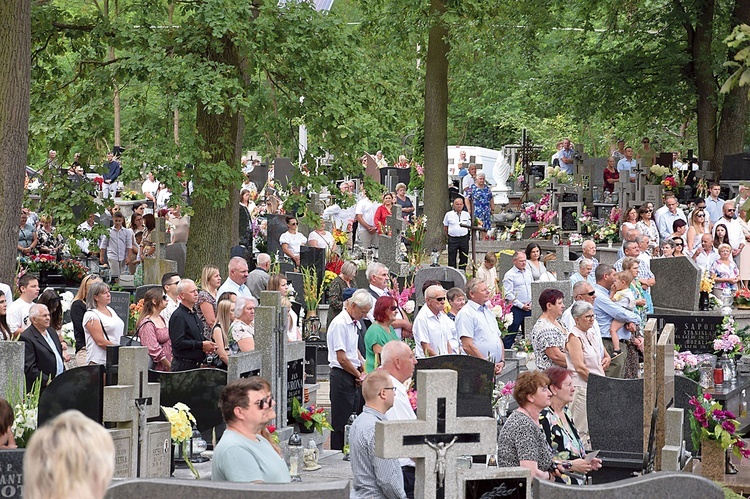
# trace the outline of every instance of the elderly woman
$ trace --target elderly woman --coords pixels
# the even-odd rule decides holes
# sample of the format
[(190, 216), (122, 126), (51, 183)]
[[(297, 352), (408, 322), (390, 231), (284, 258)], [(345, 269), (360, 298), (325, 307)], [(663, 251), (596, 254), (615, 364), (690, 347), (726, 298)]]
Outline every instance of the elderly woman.
[(475, 184), (470, 187), (467, 196), (467, 201), (470, 205), (469, 212), (473, 211), (473, 215), (476, 219), (481, 221), (482, 226), (487, 230), (492, 229), (492, 223), (491, 218), (494, 211), (494, 200), (490, 189), (486, 182), (486, 176), (484, 172), (477, 172)]
[(288, 289), (288, 281), (286, 277), (279, 274), (274, 274), (270, 276), (267, 286), (267, 291), (279, 291), (281, 295), (281, 307), (288, 307), (287, 339), (290, 341), (301, 341), (301, 332), (298, 323), (298, 314), (293, 310), (291, 300), (287, 297)]
[(563, 300), (564, 296), (561, 291), (554, 289), (544, 289), (540, 295), (539, 303), (543, 311), (532, 330), (531, 340), (536, 356), (536, 367), (541, 370), (548, 368), (555, 364), (562, 367), (567, 365), (564, 350), (568, 335), (567, 329), (559, 320), (563, 313), (565, 308)]
[(29, 256), (36, 253), (36, 247), (38, 243), (38, 238), (36, 229), (33, 224), (28, 222), (28, 213), (22, 210), (20, 217), (17, 248), (19, 256)]
[(589, 462), (584, 459), (586, 454), (584, 443), (579, 436), (573, 417), (567, 407), (573, 400), (578, 390), (573, 381), (574, 371), (555, 366), (548, 369), (543, 373), (550, 379), (549, 389), (552, 395), (550, 405), (541, 411), (540, 418), (543, 432), (557, 462), (561, 462), (563, 470), (558, 480), (570, 485), (584, 485), (586, 481), (585, 474), (593, 470), (601, 468), (601, 460), (594, 458)]
[(645, 203), (638, 208), (638, 221), (635, 228), (642, 234), (649, 238), (648, 249), (649, 256), (654, 256), (654, 249), (659, 247), (659, 234), (657, 226), (653, 219), (653, 208), (647, 203)]
[(44, 215), (40, 218), (41, 226), (37, 232), (38, 239), (38, 243), (37, 247), (40, 253), (58, 256), (64, 245), (64, 239), (62, 235), (56, 233), (56, 229), (52, 225), (52, 217), (49, 215)]
[(403, 183), (398, 183), (396, 186), (396, 194), (395, 203), (401, 206), (401, 210), (402, 218), (410, 222), (413, 220), (415, 208), (410, 198), (406, 194), (407, 186)]
[(554, 457), (539, 422), (541, 411), (549, 406), (551, 401), (551, 393), (549, 387), (550, 380), (543, 372), (537, 370), (523, 372), (518, 376), (513, 392), (513, 397), (520, 407), (512, 412), (498, 434), (498, 467), (512, 467), (521, 466), (530, 470), (532, 478), (554, 481), (561, 476), (563, 465), (554, 463)]
[(393, 193), (387, 192), (382, 195), (382, 203), (376, 210), (374, 218), (375, 227), (376, 227), (379, 235), (383, 234), (387, 235), (393, 229), (387, 227), (387, 218), (391, 216), (392, 208), (394, 204), (394, 197)]
[(254, 298), (240, 295), (236, 297), (234, 305), (234, 320), (231, 325), (229, 331), (231, 335), (230, 342), (236, 342), (241, 352), (254, 351), (254, 322), (255, 310), (257, 303)]
[(86, 297), (87, 310), (82, 321), (85, 337), (87, 353), (86, 362), (90, 364), (97, 364), (104, 365), (106, 361), (106, 347), (111, 346), (119, 346), (121, 337), (124, 331), (124, 323), (108, 305), (111, 301), (111, 293), (108, 285), (101, 281), (95, 281), (90, 287)]
[(380, 366), (380, 355), (385, 344), (393, 340), (399, 341), (400, 339), (392, 325), (398, 310), (397, 301), (389, 295), (385, 295), (380, 297), (376, 300), (373, 313), (374, 321), (367, 330), (364, 339), (366, 352), (365, 373), (371, 372)]
[(343, 291), (348, 288), (356, 287), (354, 283), (354, 278), (358, 268), (356, 264), (350, 261), (345, 261), (342, 265), (340, 273), (329, 285), (326, 291), (329, 305), (329, 310), (327, 320), (327, 328), (331, 322), (343, 309)]
[(31, 499), (49, 499), (62, 496), (95, 499), (104, 497), (113, 475), (115, 463), (115, 446), (109, 433), (101, 425), (75, 410), (69, 410), (59, 415), (38, 429), (31, 438), (23, 459), (24, 482), (23, 497)]
[(281, 235), (279, 239), (283, 253), (294, 262), (297, 267), (300, 262), (300, 246), (307, 244), (307, 238), (302, 234), (298, 233), (298, 222), (296, 218), (288, 215), (285, 220), (288, 230)]
[(579, 262), (578, 271), (574, 273), (570, 276), (571, 288), (578, 282), (583, 281), (589, 280), (589, 276), (590, 276), (593, 269), (593, 261), (586, 258), (582, 258)]
[(588, 424), (586, 407), (587, 385), (590, 374), (605, 376), (605, 368), (608, 364), (608, 356), (602, 346), (601, 339), (596, 337), (597, 333), (594, 328), (595, 317), (593, 305), (584, 301), (576, 301), (571, 308), (571, 314), (574, 324), (569, 333), (566, 344), (566, 358), (567, 368), (573, 371), (572, 383), (575, 388), (575, 392), (570, 402), (570, 409), (575, 425), (578, 429), (584, 442), (588, 444)]
[(740, 279), (739, 274), (739, 270), (732, 257), (732, 249), (729, 244), (723, 243), (718, 246), (719, 259), (714, 262), (710, 271), (716, 275), (715, 279), (714, 292), (717, 296), (721, 296), (724, 289), (729, 289), (733, 294), (736, 292), (738, 283)]
[(661, 257), (666, 258), (670, 258), (674, 257), (674, 243), (670, 240), (665, 240), (660, 245)]
[(161, 315), (167, 304), (166, 296), (161, 288), (151, 288), (145, 294), (143, 300), (143, 308), (136, 324), (136, 333), (139, 337), (142, 345), (148, 347), (148, 352), (154, 363), (154, 369), (158, 371), (171, 372), (172, 348), (168, 324)]

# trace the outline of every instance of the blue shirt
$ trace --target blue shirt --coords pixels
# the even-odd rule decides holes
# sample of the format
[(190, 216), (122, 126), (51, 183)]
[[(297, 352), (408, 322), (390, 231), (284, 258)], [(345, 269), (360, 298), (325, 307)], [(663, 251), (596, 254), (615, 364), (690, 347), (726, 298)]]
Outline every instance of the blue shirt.
[(521, 308), (526, 304), (531, 302), (532, 298), (531, 293), (531, 283), (533, 279), (531, 271), (528, 265), (524, 271), (520, 271), (515, 265), (506, 272), (503, 278), (503, 289), (507, 300), (512, 301), (514, 306)]
[[(594, 304), (594, 311), (601, 333), (602, 338), (611, 338), (610, 330), (611, 324), (614, 320), (625, 323), (632, 322), (639, 325), (641, 324), (640, 316), (615, 303), (610, 299), (608, 290), (596, 283), (593, 288), (596, 293)], [(632, 334), (624, 326), (617, 332), (619, 339), (624, 340), (630, 340)]]
[(708, 212), (711, 223), (716, 223), (723, 215), (723, 206), (725, 201), (719, 198), (715, 200), (710, 196), (705, 198), (706, 206), (705, 211)]
[(661, 214), (658, 220), (657, 225), (661, 241), (668, 240), (673, 232), (673, 225), (676, 220), (683, 219), (687, 224), (687, 220), (682, 210), (677, 209), (675, 214), (668, 210), (665, 213)]
[(472, 338), (475, 346), (480, 352), (484, 356), (492, 357), (494, 362), (501, 362), (504, 358), (503, 353), (503, 344), (500, 331), (495, 317), (488, 307), (469, 300), (456, 316), (456, 328), (459, 338), (467, 337)]
[(633, 172), (637, 166), (637, 163), (635, 159), (628, 161), (625, 157), (618, 162), (617, 166), (617, 170), (620, 172), (627, 171), (631, 178), (635, 178), (635, 173)]
[(226, 280), (217, 291), (217, 296), (219, 296), (225, 292), (229, 292), (233, 293), (238, 296), (243, 296), (247, 298), (254, 298), (252, 293), (245, 283), (239, 284), (235, 282), (230, 278), (227, 278)]
[(561, 170), (569, 174), (574, 174), (574, 162), (570, 163), (563, 162), (563, 158), (569, 159), (573, 159), (575, 151), (573, 148), (567, 150), (563, 148), (558, 153), (559, 162)]

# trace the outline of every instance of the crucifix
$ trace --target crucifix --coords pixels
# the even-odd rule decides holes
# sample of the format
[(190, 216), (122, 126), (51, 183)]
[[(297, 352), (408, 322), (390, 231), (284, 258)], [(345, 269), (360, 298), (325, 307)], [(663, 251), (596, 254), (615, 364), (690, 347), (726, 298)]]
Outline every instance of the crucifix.
[[(469, 225), (465, 224), (460, 224), (460, 227), (466, 228), (469, 230), (469, 234), (471, 243), (471, 249), (472, 265), (475, 270), (476, 268), (476, 240), (475, 233), (480, 232), (487, 232), (487, 229), (473, 224)], [(472, 208), (471, 218), (472, 216), (472, 222), (474, 219), (473, 214), (473, 210)]]
[[(523, 194), (520, 202), (527, 201), (530, 187), (531, 167), (531, 163), (535, 160), (539, 150), (542, 149), (538, 146), (534, 146), (525, 128), (522, 131), (521, 146), (519, 149), (519, 153), (521, 156), (521, 163), (524, 176), (524, 181), (522, 185)], [(515, 164), (513, 164), (511, 168), (515, 168)]]
[(456, 396), (458, 373), (452, 370), (421, 370), (416, 372), (419, 389), (419, 401), (417, 411), (417, 420), (378, 421), (375, 428), (375, 453), (378, 457), (389, 458), (409, 457), (416, 461), (415, 497), (443, 499), (463, 496), (458, 489), (456, 458), (461, 455), (495, 454), (496, 448), (497, 422), (491, 417), (456, 417)]

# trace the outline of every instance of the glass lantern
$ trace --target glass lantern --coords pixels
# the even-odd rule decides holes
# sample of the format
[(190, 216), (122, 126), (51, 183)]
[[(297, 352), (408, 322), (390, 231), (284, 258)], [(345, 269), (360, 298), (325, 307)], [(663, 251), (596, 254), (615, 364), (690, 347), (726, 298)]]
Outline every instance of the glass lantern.
[(298, 482), (302, 481), (301, 476), (301, 472), (303, 464), (303, 444), (300, 435), (296, 432), (294, 432), (288, 441), (289, 467), (289, 472), (292, 482)]
[(732, 311), (732, 307), (734, 298), (731, 288), (724, 288), (722, 292), (721, 300), (722, 304), (721, 311), (722, 315), (727, 316), (731, 315)]

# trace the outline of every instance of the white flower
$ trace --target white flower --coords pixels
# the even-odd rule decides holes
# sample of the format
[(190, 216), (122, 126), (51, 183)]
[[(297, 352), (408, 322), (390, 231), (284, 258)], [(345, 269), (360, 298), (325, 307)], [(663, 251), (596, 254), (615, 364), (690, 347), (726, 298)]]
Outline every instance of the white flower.
[(506, 327), (506, 328), (511, 326), (513, 323), (514, 318), (512, 313), (507, 313), (504, 318), (504, 323)]
[(413, 313), (415, 309), (415, 304), (414, 300), (409, 300), (404, 304), (403, 308), (406, 313), (409, 314)]
[(67, 291), (60, 295), (61, 302), (62, 308), (63, 313), (68, 312), (74, 299), (74, 295), (71, 292)]

